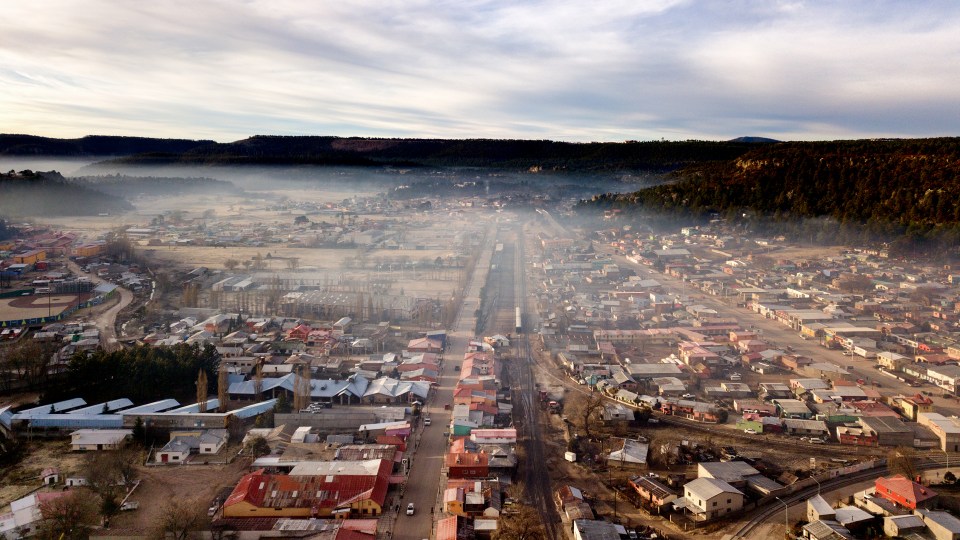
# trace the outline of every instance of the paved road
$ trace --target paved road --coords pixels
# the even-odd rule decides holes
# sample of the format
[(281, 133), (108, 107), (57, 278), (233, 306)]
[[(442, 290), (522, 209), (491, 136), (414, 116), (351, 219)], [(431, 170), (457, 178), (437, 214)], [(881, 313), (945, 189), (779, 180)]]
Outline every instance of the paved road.
[[(419, 439), (419, 447), (413, 454), (413, 461), (401, 501), (400, 513), (394, 525), (393, 538), (401, 540), (419, 540), (431, 537), (435, 518), (439, 513), (439, 507), (435, 508), (441, 487), (445, 482), (441, 475), (448, 439), (442, 434), (448, 431), (452, 412), (444, 409), (444, 405), (452, 404), (453, 392), (459, 377), (459, 368), (469, 340), (473, 338), (476, 321), (474, 313), (479, 305), (480, 290), (485, 282), (494, 246), (495, 230), (491, 225), (470, 283), (466, 287), (463, 303), (453, 329), (448, 332), (441, 377), (432, 396), (424, 408), (424, 415), (431, 416), (431, 426), (427, 427), (420, 425), (410, 440), (415, 448)], [(414, 516), (406, 516), (406, 507), (412, 501), (416, 508)]]

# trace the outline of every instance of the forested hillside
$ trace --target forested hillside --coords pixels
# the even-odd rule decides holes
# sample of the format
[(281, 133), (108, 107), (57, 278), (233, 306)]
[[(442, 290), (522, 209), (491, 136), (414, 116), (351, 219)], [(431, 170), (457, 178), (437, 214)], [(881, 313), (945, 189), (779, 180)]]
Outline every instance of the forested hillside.
[(695, 164), (674, 173), (669, 183), (627, 194), (604, 194), (581, 204), (581, 208), (592, 208), (655, 211), (699, 217), (718, 214), (731, 216), (746, 212), (764, 217), (771, 223), (787, 223), (798, 218), (827, 217), (847, 228), (854, 227), (866, 235), (879, 238), (903, 235), (937, 240), (956, 239), (960, 219), (960, 138), (915, 140), (878, 140), (783, 143), (759, 146), (737, 158), (721, 162)]
[(132, 205), (122, 198), (93, 190), (87, 187), (71, 183), (57, 172), (36, 172), (28, 171), (0, 173), (0, 216), (39, 216), (43, 215), (66, 216), (93, 215), (108, 212), (112, 213), (133, 209)]
[(29, 135), (9, 134), (0, 134), (0, 155), (12, 156), (118, 156), (154, 152), (180, 153), (197, 147), (215, 143), (208, 140), (161, 139), (140, 137), (102, 136), (88, 136), (76, 139), (59, 139)]
[(289, 164), (419, 167), (480, 167), (522, 170), (530, 169), (564, 171), (624, 171), (637, 170), (667, 172), (692, 163), (731, 159), (755, 147), (757, 143), (696, 141), (668, 142), (572, 143), (541, 140), (504, 140), (482, 139), (460, 140), (425, 139), (392, 139), (268, 136), (256, 136), (241, 141), (203, 146), (178, 154), (132, 156), (115, 160), (110, 163), (134, 164)]

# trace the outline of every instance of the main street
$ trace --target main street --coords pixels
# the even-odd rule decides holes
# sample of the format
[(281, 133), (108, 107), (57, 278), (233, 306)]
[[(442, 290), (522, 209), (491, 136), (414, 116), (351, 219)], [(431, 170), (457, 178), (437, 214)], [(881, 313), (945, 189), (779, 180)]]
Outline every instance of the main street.
[[(412, 456), (412, 463), (402, 495), (399, 499), (399, 511), (393, 527), (393, 538), (401, 540), (419, 540), (431, 537), (435, 517), (440, 514), (438, 504), (441, 487), (441, 475), (447, 447), (447, 437), (443, 435), (449, 429), (451, 410), (444, 409), (447, 404), (452, 410), (453, 392), (459, 377), (459, 368), (469, 340), (474, 337), (476, 322), (475, 312), (479, 306), (481, 290), (486, 280), (495, 241), (495, 226), (490, 226), (488, 230), (470, 281), (465, 288), (463, 300), (453, 328), (448, 331), (441, 376), (424, 408), (422, 417), (431, 416), (431, 426), (426, 426), (420, 423), (408, 441), (408, 456)], [(416, 508), (413, 516), (406, 516), (407, 505), (412, 502)]]

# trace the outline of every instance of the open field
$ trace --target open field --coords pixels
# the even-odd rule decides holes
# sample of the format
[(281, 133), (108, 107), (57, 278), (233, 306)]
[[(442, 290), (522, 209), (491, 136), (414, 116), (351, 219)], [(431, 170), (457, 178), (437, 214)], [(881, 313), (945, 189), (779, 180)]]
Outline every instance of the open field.
[(34, 295), (12, 298), (0, 299), (0, 321), (7, 321), (17, 319), (30, 319), (57, 315), (66, 309), (88, 298), (87, 294), (81, 295), (66, 293), (49, 295)]
[(83, 454), (70, 452), (70, 441), (62, 439), (53, 441), (38, 441), (28, 442), (24, 458), (14, 467), (0, 470), (0, 513), (10, 502), (26, 496), (41, 485), (39, 476), (42, 470), (52, 467), (56, 467), (60, 470), (62, 477), (80, 473), (83, 461)]
[[(234, 487), (248, 470), (249, 460), (245, 458), (240, 458), (228, 465), (218, 465), (142, 466), (138, 468), (138, 477), (142, 483), (128, 499), (139, 503), (139, 509), (131, 512), (123, 512), (112, 520), (111, 527), (148, 532), (161, 514), (169, 501), (176, 499), (184, 499), (192, 501), (206, 509), (221, 490)], [(236, 452), (238, 447), (229, 447), (223, 451), (223, 455)]]

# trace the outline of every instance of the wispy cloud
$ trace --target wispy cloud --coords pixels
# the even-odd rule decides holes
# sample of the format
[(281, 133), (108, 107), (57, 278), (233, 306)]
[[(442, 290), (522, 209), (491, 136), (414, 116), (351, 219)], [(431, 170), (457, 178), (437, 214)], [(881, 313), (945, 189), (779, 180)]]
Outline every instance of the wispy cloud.
[(561, 0), (515, 1), (504, 0), (303, 2), (291, 0), (123, 2), (118, 0), (10, 2), (0, 23), (0, 130), (58, 136), (104, 133), (233, 140), (260, 133), (444, 137), (525, 137), (584, 140), (723, 138), (752, 134), (790, 139), (951, 135), (960, 129), (959, 72), (960, 5), (950, 2), (785, 2), (633, 0), (587, 3)]

